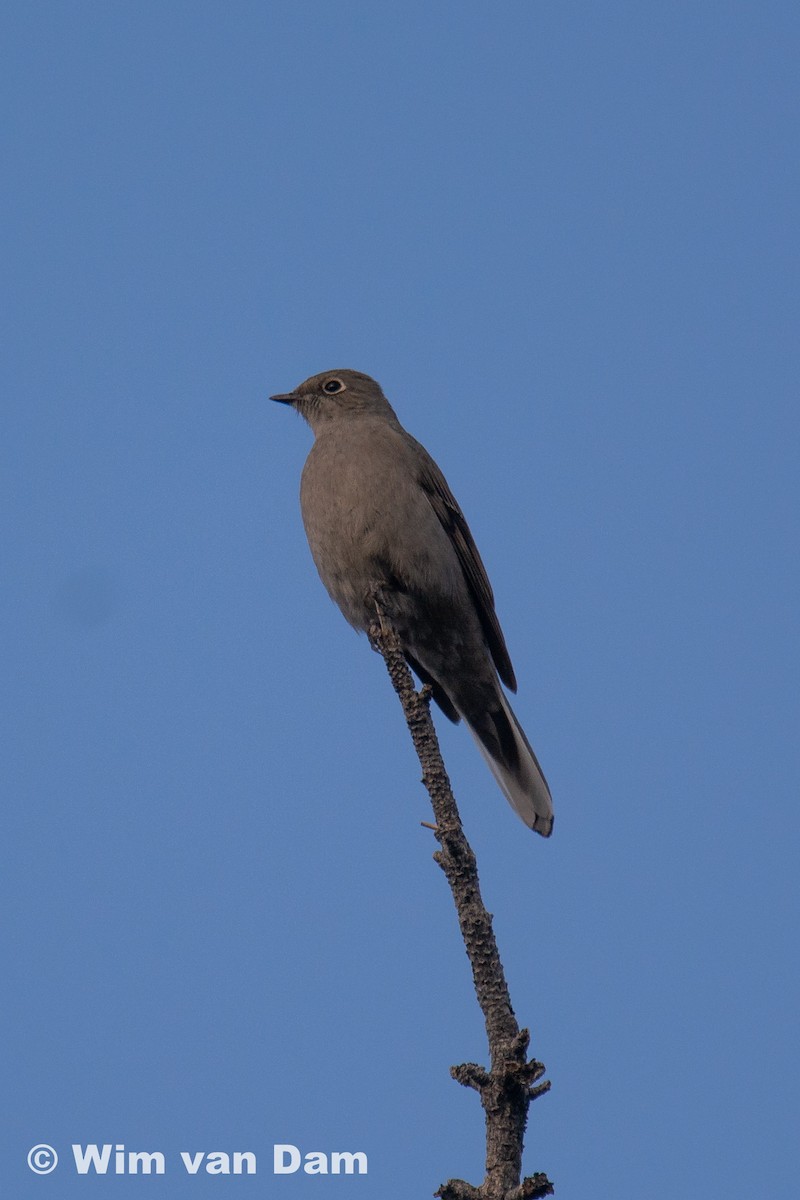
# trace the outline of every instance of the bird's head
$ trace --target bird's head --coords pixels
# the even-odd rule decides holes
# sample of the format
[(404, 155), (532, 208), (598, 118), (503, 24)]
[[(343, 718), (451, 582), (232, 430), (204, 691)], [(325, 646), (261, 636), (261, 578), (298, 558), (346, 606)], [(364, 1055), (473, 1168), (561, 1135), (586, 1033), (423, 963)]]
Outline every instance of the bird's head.
[(354, 370), (341, 369), (324, 372), (310, 377), (289, 393), (273, 395), (271, 399), (291, 406), (304, 417), (316, 433), (333, 422), (338, 422), (357, 415), (370, 414), (394, 417), (394, 413), (379, 384), (370, 376)]

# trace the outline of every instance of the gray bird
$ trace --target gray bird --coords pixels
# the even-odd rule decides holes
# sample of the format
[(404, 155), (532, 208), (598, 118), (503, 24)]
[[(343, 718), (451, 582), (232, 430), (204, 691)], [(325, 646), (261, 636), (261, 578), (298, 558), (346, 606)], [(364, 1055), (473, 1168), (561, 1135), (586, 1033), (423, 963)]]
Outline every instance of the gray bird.
[(456, 722), (463, 717), (508, 801), (528, 827), (547, 837), (554, 827), (551, 795), (538, 761), (499, 683), (516, 692), (516, 679), (495, 610), (492, 588), (466, 521), (438, 466), (420, 443), (405, 431), (376, 380), (353, 370), (334, 370), (310, 377), (292, 392), (270, 397), (295, 408), (310, 425), (316, 438), (301, 474), (301, 511), (311, 552), (323, 584), (350, 624), (364, 632), (376, 621), (376, 594), (401, 642), (407, 661), (449, 719)]

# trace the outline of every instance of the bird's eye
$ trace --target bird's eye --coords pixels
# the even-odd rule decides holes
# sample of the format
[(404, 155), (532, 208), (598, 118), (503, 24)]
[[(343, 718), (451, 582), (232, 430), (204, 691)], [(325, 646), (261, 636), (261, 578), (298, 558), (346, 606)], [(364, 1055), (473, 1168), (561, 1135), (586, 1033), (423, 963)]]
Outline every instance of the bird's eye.
[(328, 394), (332, 395), (343, 391), (345, 386), (341, 380), (337, 378), (331, 378), (324, 383), (323, 390)]

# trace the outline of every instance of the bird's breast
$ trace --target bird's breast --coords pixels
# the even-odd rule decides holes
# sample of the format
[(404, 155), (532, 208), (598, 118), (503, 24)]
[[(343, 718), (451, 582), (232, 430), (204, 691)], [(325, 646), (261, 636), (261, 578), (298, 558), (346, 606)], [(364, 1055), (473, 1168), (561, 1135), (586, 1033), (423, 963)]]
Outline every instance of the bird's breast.
[(304, 467), (301, 484), (301, 509), (311, 552), (324, 585), (352, 625), (363, 628), (372, 618), (368, 597), (375, 586), (389, 582), (402, 589), (454, 593), (464, 582), (452, 546), (416, 477), (415, 466), (400, 436), (339, 436), (335, 433), (317, 438)]

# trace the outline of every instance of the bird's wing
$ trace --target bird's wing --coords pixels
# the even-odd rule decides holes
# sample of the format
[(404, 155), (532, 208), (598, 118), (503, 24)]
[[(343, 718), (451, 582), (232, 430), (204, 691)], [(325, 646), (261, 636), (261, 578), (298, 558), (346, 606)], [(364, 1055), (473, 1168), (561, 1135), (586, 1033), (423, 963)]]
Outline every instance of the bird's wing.
[(516, 680), (501, 628), (495, 610), (493, 592), (484, 566), (465, 518), (440, 469), (421, 444), (412, 439), (420, 454), (420, 470), (419, 481), (431, 504), (438, 519), (452, 542), (476, 607), (480, 622), (500, 678), (512, 691), (516, 691)]

